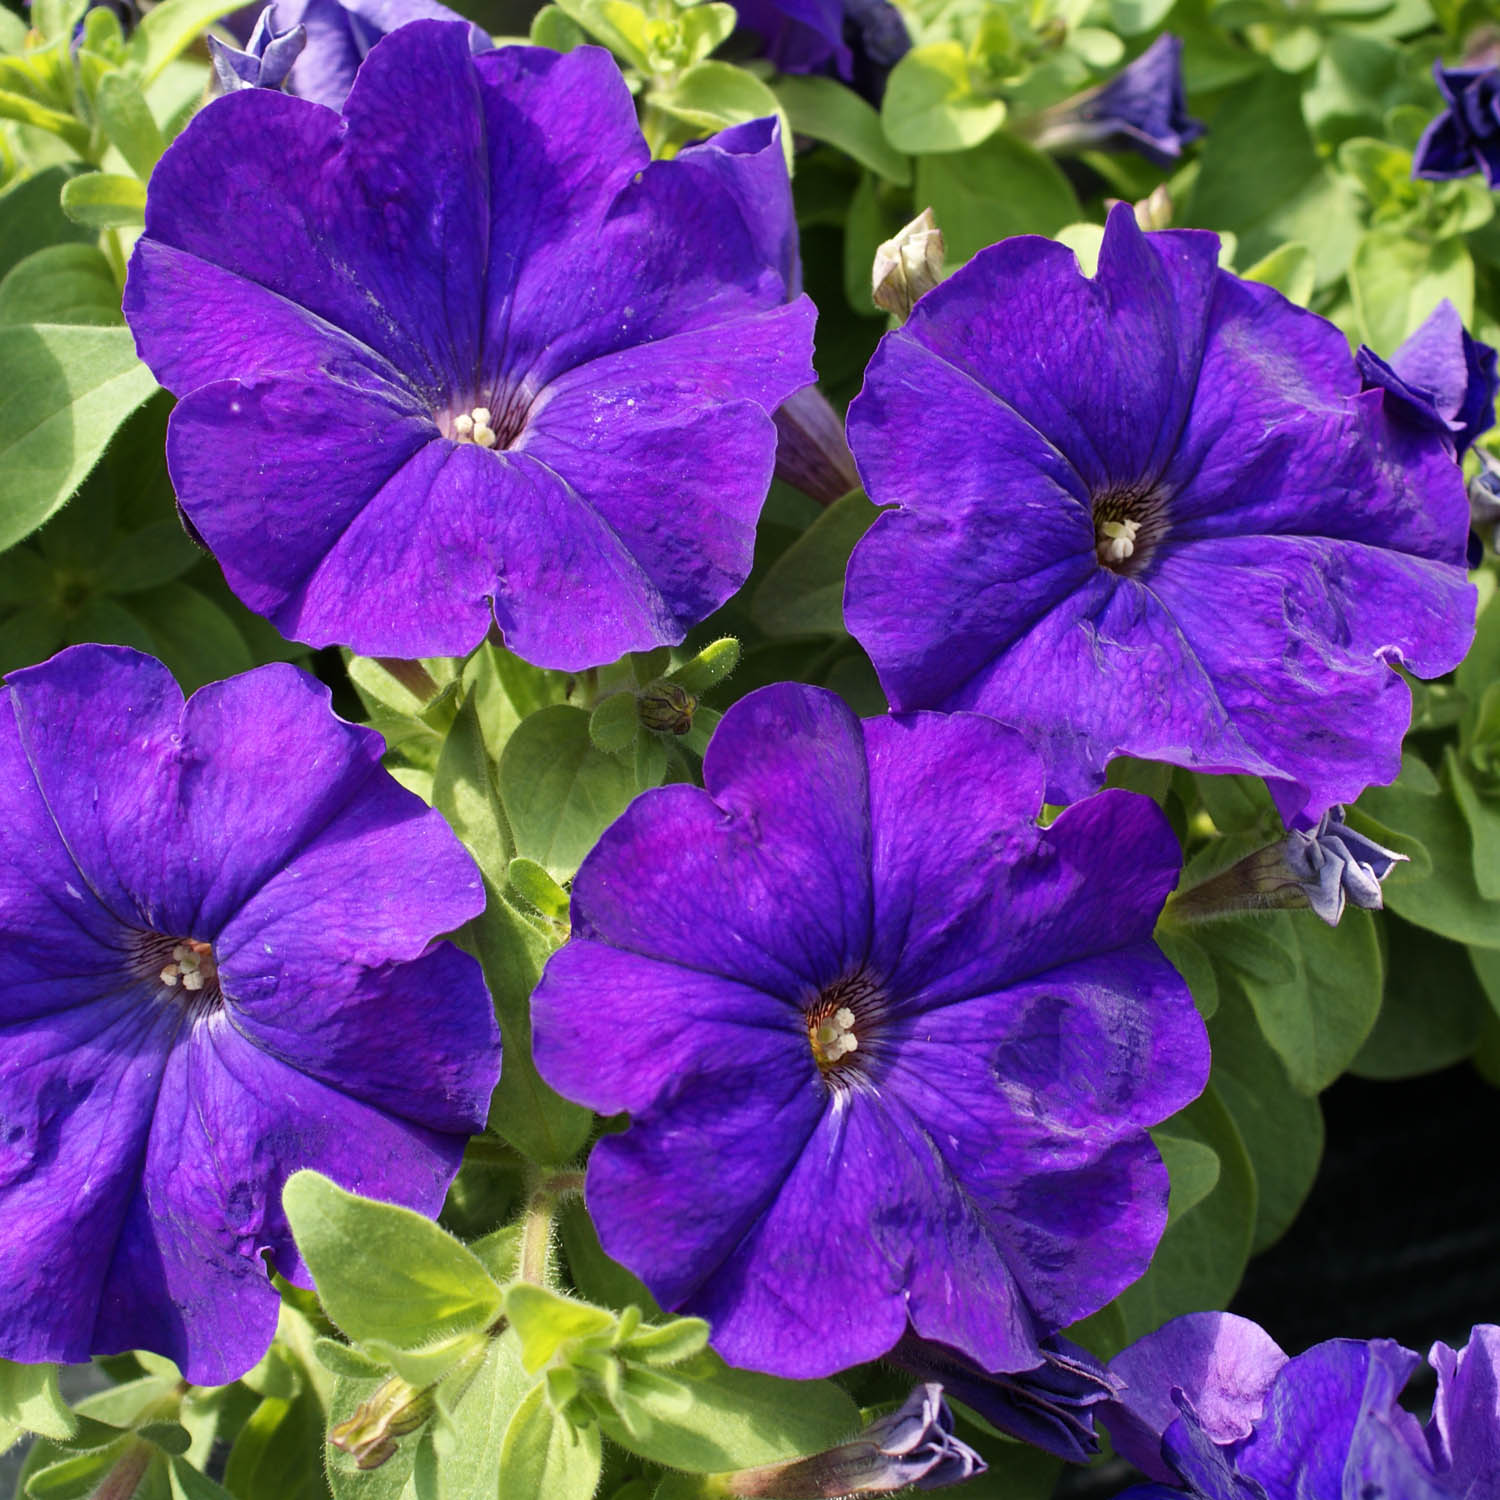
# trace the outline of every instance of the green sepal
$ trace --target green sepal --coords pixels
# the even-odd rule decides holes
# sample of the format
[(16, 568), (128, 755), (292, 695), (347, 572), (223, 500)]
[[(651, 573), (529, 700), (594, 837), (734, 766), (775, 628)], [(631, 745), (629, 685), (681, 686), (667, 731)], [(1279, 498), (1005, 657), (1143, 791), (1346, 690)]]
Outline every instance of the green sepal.
[(693, 694), (701, 696), (730, 676), (738, 666), (741, 656), (741, 645), (736, 637), (722, 637), (711, 642), (689, 659), (668, 671), (667, 678)]
[(577, 1340), (593, 1340), (613, 1333), (617, 1323), (616, 1315), (607, 1310), (574, 1300), (528, 1282), (517, 1282), (506, 1289), (504, 1303), (506, 1317), (520, 1340), (523, 1365), (530, 1372), (536, 1373), (568, 1343)]
[(567, 892), (547, 872), (544, 868), (532, 860), (518, 857), (510, 860), (507, 869), (508, 880), (517, 895), (546, 919), (557, 924), (565, 935), (569, 921), (570, 898)]
[(138, 228), (144, 225), (145, 185), (137, 177), (94, 171), (71, 179), (62, 188), (61, 201), (64, 212), (74, 221), (91, 229)]

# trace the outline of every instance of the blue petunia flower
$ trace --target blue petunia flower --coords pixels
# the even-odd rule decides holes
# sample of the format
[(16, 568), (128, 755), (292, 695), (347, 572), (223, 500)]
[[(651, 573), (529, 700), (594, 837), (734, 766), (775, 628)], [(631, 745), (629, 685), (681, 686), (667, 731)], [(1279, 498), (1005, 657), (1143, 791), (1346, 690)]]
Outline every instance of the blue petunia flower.
[(1415, 178), (1446, 180), (1481, 172), (1490, 188), (1500, 186), (1500, 65), (1447, 68), (1439, 61), (1434, 64), (1434, 76), (1447, 107), (1428, 125), (1414, 153), (1412, 173)]
[(986, 249), (918, 302), (904, 327), (884, 337), (849, 414), (850, 443), (871, 501), (889, 507), (854, 549), (847, 574), (846, 620), (871, 657), (892, 707), (981, 710), (1020, 728), (1049, 763), (1049, 801), (1066, 802), (1097, 788), (1113, 755), (1267, 777), (1286, 817), (1320, 813), (1396, 776), (1411, 696), (1395, 664), (1427, 678), (1454, 668), (1472, 641), (1475, 595), (1464, 569), (1468, 506), (1449, 435), (1392, 419), (1383, 391), (1365, 390), (1340, 330), (1267, 288), (1218, 270), (1216, 236), (1192, 230), (1142, 234), (1126, 204), (1111, 210), (1095, 277), (1084, 277), (1066, 246), (1027, 236)]
[(499, 1067), (500, 1037), (478, 964), (439, 937), (478, 913), (484, 901), (478, 870), (441, 818), (383, 771), (381, 737), (333, 715), (327, 689), (292, 666), (268, 665), (199, 691), (186, 704), (165, 666), (125, 647), (80, 646), (11, 676), (0, 707), (0, 775), (7, 814), (0, 821), (0, 1358), (73, 1361), (140, 1348), (170, 1356), (193, 1383), (219, 1385), (250, 1369), (272, 1341), (279, 1303), (263, 1257), (292, 1282), (310, 1286), (279, 1203), (288, 1174), (312, 1166), (351, 1189), (436, 1214), (470, 1135), (483, 1127)]
[(1204, 135), (1205, 126), (1188, 114), (1181, 62), (1182, 39), (1164, 32), (1149, 48), (1106, 83), (1044, 111), (1025, 127), (1037, 147), (1060, 153), (1133, 150), (1160, 167), (1175, 166), (1186, 146)]
[(620, 69), (602, 49), (509, 48), (471, 57), (465, 26), (417, 20), (378, 43), (364, 63), (343, 114), (269, 90), (245, 90), (211, 102), (173, 143), (154, 171), (124, 303), (144, 361), (179, 400), (168, 431), (167, 462), (182, 507), (242, 599), (296, 639), (403, 658), (465, 654), (496, 624), (512, 650), (541, 666), (576, 670), (681, 638), (744, 583), (777, 449), (771, 412), (811, 380), (812, 303), (788, 294), (790, 216), (764, 210), (789, 189), (774, 121), (756, 121), (653, 164)]
[(887, 1354), (909, 1330), (961, 1353), (984, 1373), (1033, 1370), (1047, 1358), (1039, 1339), (1100, 1307), (1145, 1270), (1166, 1222), (1167, 1174), (1146, 1129), (1191, 1101), (1207, 1079), (1206, 1034), (1186, 987), (1151, 940), (1156, 917), (1179, 872), (1180, 848), (1155, 804), (1129, 793), (1105, 792), (1037, 828), (1043, 767), (1011, 730), (977, 714), (860, 720), (831, 692), (785, 683), (757, 691), (730, 708), (704, 756), (705, 789), (679, 784), (641, 795), (584, 860), (572, 890), (573, 937), (550, 961), (532, 1001), (537, 1068), (560, 1093), (605, 1114), (631, 1113), (630, 1129), (599, 1141), (589, 1162), (586, 1199), (606, 1251), (639, 1274), (664, 1306), (710, 1320), (715, 1346), (733, 1363), (788, 1376), (820, 1375)]
[(1445, 297), (1423, 323), (1397, 350), (1388, 363), (1362, 344), (1355, 359), (1367, 388), (1381, 388), (1389, 394), (1387, 405), (1394, 417), (1435, 429), (1460, 458), (1479, 435), (1496, 425), (1495, 400), (1500, 384), (1496, 349), (1470, 336), (1453, 304)]
[(1486, 1500), (1500, 1492), (1500, 1327), (1477, 1325), (1463, 1352), (1435, 1343), (1428, 1357), (1439, 1379), (1431, 1417), (1424, 1428), (1398, 1401), (1419, 1357), (1390, 1340), (1331, 1340), (1289, 1359), (1255, 1323), (1225, 1313), (1199, 1313), (1176, 1319), (1122, 1352), (1109, 1367), (1123, 1388), (1117, 1400), (1100, 1409), (1119, 1452), (1157, 1482), (1128, 1490), (1121, 1500), (1297, 1500), (1327, 1496), (1382, 1500)]
[(761, 53), (783, 73), (837, 76), (878, 106), (890, 71), (911, 46), (909, 33), (899, 11), (887, 0), (735, 0), (740, 26), (755, 36)]

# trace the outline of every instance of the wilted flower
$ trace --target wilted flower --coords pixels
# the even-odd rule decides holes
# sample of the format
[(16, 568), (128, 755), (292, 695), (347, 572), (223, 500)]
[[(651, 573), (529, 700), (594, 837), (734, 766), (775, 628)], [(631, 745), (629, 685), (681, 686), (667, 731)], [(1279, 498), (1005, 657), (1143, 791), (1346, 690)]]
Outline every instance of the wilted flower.
[(1397, 350), (1388, 364), (1363, 344), (1356, 353), (1356, 362), (1367, 387), (1384, 389), (1393, 416), (1436, 430), (1460, 458), (1478, 436), (1495, 425), (1495, 399), (1500, 383), (1496, 370), (1497, 350), (1471, 337), (1452, 303), (1444, 298), (1421, 326)]
[(1201, 1091), (1209, 1064), (1203, 1027), (1185, 986), (1150, 937), (1181, 857), (1175, 838), (1150, 800), (1113, 791), (1067, 810), (1044, 831), (1036, 826), (1042, 766), (1011, 730), (977, 714), (860, 721), (830, 692), (784, 683), (757, 691), (730, 708), (704, 755), (705, 789), (677, 784), (641, 795), (587, 856), (572, 887), (572, 940), (552, 958), (532, 999), (537, 1067), (559, 1092), (606, 1114), (630, 1111), (631, 1128), (597, 1143), (589, 1163), (586, 1199), (606, 1250), (641, 1276), (664, 1306), (708, 1319), (716, 1347), (733, 1363), (788, 1376), (820, 1375), (887, 1354), (910, 1327), (992, 1370), (1032, 1370), (1046, 1357), (1037, 1339), (1101, 1306), (1145, 1269), (1165, 1224), (1167, 1175), (1146, 1131)]
[(1447, 107), (1428, 125), (1414, 153), (1413, 177), (1439, 180), (1455, 178), (1481, 172), (1490, 188), (1500, 185), (1500, 67), (1492, 65), (1448, 69), (1438, 60), (1432, 71)]
[(906, 1371), (941, 1382), (947, 1394), (964, 1405), (997, 1430), (1070, 1462), (1085, 1463), (1099, 1451), (1093, 1408), (1116, 1395), (1116, 1384), (1091, 1354), (1056, 1334), (1041, 1341), (1042, 1361), (1032, 1369), (989, 1374), (952, 1349), (907, 1334), (888, 1357)]
[(497, 623), (510, 649), (541, 666), (577, 669), (680, 638), (744, 582), (777, 443), (770, 412), (811, 379), (811, 303), (787, 298), (785, 224), (760, 222), (759, 207), (787, 177), (773, 121), (755, 122), (651, 164), (625, 80), (607, 52), (510, 48), (470, 58), (465, 27), (419, 20), (381, 41), (364, 64), (343, 116), (266, 89), (231, 94), (206, 106), (168, 150), (154, 172), (124, 302), (144, 360), (180, 399), (168, 432), (168, 465), (182, 506), (243, 600), (297, 639), (399, 658), (465, 654)]
[(1180, 159), (1184, 147), (1204, 135), (1204, 124), (1188, 115), (1181, 63), (1182, 41), (1176, 36), (1162, 33), (1150, 47), (1105, 84), (1056, 105), (1022, 127), (1040, 149), (1064, 153), (1092, 150), (1111, 151), (1133, 150), (1160, 167), (1170, 167)]
[(211, 35), (207, 39), (217, 86), (221, 92), (232, 92), (248, 88), (282, 89), (293, 64), (306, 46), (306, 28), (302, 25), (279, 27), (276, 21), (274, 5), (268, 5), (260, 14), (243, 50), (232, 47)]
[(877, 247), (872, 269), (872, 299), (876, 306), (904, 322), (915, 302), (942, 279), (945, 256), (944, 239), (932, 209), (928, 207), (893, 236)]
[(162, 664), (125, 647), (79, 646), (12, 676), (0, 721), (0, 772), (7, 792), (0, 851), (0, 1356), (21, 1361), (73, 1360), (139, 1348), (171, 1356), (193, 1383), (220, 1384), (250, 1369), (272, 1341), (279, 1302), (262, 1257), (293, 1282), (309, 1284), (280, 1206), (281, 1184), (294, 1169), (313, 1166), (354, 1190), (436, 1214), (469, 1135), (483, 1126), (500, 1059), (494, 1015), (476, 962), (437, 937), (483, 908), (479, 872), (442, 820), (381, 769), (382, 739), (331, 714), (328, 690), (294, 667), (272, 664), (203, 689), (186, 703)]
[(926, 1492), (956, 1484), (987, 1471), (983, 1458), (954, 1435), (952, 1415), (944, 1400), (942, 1384), (928, 1383), (915, 1388), (901, 1407), (874, 1422), (852, 1441), (816, 1455), (721, 1476), (722, 1493), (736, 1498), (772, 1497), (776, 1500), (810, 1500), (897, 1491), (912, 1488)]
[(1096, 277), (1084, 278), (1066, 246), (1026, 236), (987, 249), (920, 301), (906, 326), (884, 337), (849, 414), (850, 441), (872, 502), (900, 507), (879, 517), (851, 555), (845, 602), (849, 628), (870, 654), (893, 708), (979, 709), (1018, 727), (1049, 762), (1049, 801), (1068, 802), (1097, 786), (1112, 755), (1267, 777), (1285, 816), (1311, 816), (1396, 776), (1411, 696), (1394, 663), (1427, 677), (1452, 669), (1470, 645), (1475, 597), (1463, 567), (1467, 512), (1462, 475), (1440, 436), (1389, 420), (1380, 391), (1364, 391), (1340, 330), (1265, 287), (1218, 270), (1216, 236), (1189, 230), (1144, 235), (1123, 203), (1110, 212)]
[(900, 12), (887, 0), (735, 0), (740, 26), (757, 36), (761, 52), (780, 72), (791, 74), (824, 74), (839, 77), (876, 105), (882, 97), (889, 72), (912, 45)]
[(1494, 1494), (1500, 1482), (1500, 1328), (1480, 1324), (1459, 1354), (1438, 1342), (1427, 1356), (1439, 1379), (1431, 1418), (1425, 1428), (1398, 1401), (1419, 1359), (1391, 1340), (1330, 1340), (1290, 1360), (1256, 1324), (1229, 1314), (1199, 1313), (1176, 1319), (1121, 1353), (1109, 1368), (1124, 1386), (1117, 1401), (1100, 1409), (1118, 1450), (1157, 1482), (1125, 1492), (1131, 1500), (1231, 1500), (1298, 1500), (1307, 1496), (1358, 1496), (1374, 1500), (1474, 1500)]

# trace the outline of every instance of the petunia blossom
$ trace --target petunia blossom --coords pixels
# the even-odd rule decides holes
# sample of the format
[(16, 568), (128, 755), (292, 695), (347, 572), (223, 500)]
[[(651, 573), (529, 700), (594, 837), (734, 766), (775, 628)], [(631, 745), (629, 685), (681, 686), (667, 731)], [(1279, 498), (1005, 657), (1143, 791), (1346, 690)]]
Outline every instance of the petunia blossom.
[(1478, 1325), (1463, 1352), (1435, 1343), (1428, 1357), (1439, 1379), (1431, 1416), (1425, 1427), (1398, 1400), (1418, 1363), (1417, 1355), (1388, 1339), (1325, 1341), (1290, 1360), (1254, 1322), (1228, 1314), (1202, 1312), (1174, 1320), (1121, 1353), (1109, 1366), (1122, 1391), (1100, 1410), (1120, 1452), (1157, 1482), (1125, 1492), (1130, 1500), (1295, 1500), (1308, 1496), (1386, 1496), (1398, 1500), (1475, 1500), (1495, 1494), (1500, 1482), (1500, 1327)]
[(651, 164), (626, 83), (607, 52), (508, 48), (471, 58), (464, 26), (417, 20), (377, 44), (363, 64), (342, 116), (305, 100), (255, 88), (209, 104), (169, 148), (154, 172), (124, 300), (142, 357), (179, 400), (168, 431), (168, 465), (181, 505), (242, 599), (296, 639), (398, 657), (465, 654), (496, 624), (511, 649), (538, 665), (574, 670), (679, 639), (744, 582), (777, 448), (772, 412), (811, 379), (811, 303), (787, 298), (785, 224), (762, 224), (759, 206), (786, 174), (773, 121), (761, 121)]
[(901, 13), (889, 0), (735, 0), (740, 26), (758, 40), (760, 52), (783, 73), (836, 76), (878, 106), (891, 69), (911, 47), (911, 39)]
[(851, 446), (871, 500), (897, 508), (878, 518), (851, 555), (845, 598), (847, 624), (871, 656), (893, 708), (978, 709), (1021, 729), (1049, 763), (1049, 801), (1067, 802), (1096, 788), (1116, 754), (1266, 777), (1285, 815), (1310, 818), (1396, 776), (1411, 696), (1395, 665), (1432, 677), (1458, 664), (1472, 639), (1475, 598), (1464, 569), (1467, 510), (1462, 476), (1442, 435), (1390, 419), (1380, 390), (1365, 391), (1340, 330), (1265, 287), (1217, 269), (1217, 237), (1198, 231), (1141, 232), (1127, 204), (1111, 210), (1095, 277), (1085, 277), (1066, 246), (1026, 235), (987, 249), (917, 303), (906, 326), (884, 336), (848, 417)]
[(1433, 74), (1445, 106), (1427, 127), (1414, 152), (1412, 174), (1415, 179), (1445, 180), (1480, 173), (1491, 188), (1500, 187), (1500, 67), (1492, 63), (1448, 68), (1440, 61), (1433, 63)]
[(1445, 298), (1387, 362), (1363, 344), (1356, 353), (1356, 362), (1367, 386), (1386, 390), (1388, 407), (1395, 418), (1435, 429), (1448, 443), (1460, 458), (1477, 437), (1495, 425), (1495, 397), (1500, 386), (1496, 349), (1470, 336), (1453, 304)]
[(263, 1257), (291, 1281), (310, 1286), (280, 1206), (281, 1184), (294, 1169), (316, 1167), (350, 1189), (436, 1214), (469, 1136), (483, 1126), (499, 1067), (499, 1033), (478, 964), (439, 937), (483, 909), (478, 870), (441, 819), (383, 771), (381, 737), (333, 715), (327, 689), (294, 667), (271, 664), (201, 690), (186, 703), (166, 667), (125, 647), (80, 646), (11, 676), (0, 712), (0, 768), (7, 814), (0, 822), (0, 1357), (33, 1363), (144, 1349), (170, 1356), (193, 1383), (222, 1384), (253, 1366), (273, 1339), (279, 1302)]
[(537, 1068), (560, 1093), (603, 1113), (630, 1112), (630, 1129), (599, 1141), (589, 1161), (585, 1198), (606, 1250), (638, 1274), (664, 1306), (708, 1319), (717, 1349), (733, 1363), (785, 1376), (818, 1376), (887, 1354), (909, 1330), (967, 1357), (983, 1372), (1033, 1370), (1047, 1358), (1039, 1340), (1103, 1305), (1145, 1270), (1165, 1225), (1167, 1174), (1146, 1130), (1196, 1097), (1208, 1076), (1206, 1034), (1185, 985), (1151, 940), (1155, 919), (1177, 876), (1181, 851), (1155, 803), (1128, 793), (1105, 792), (1037, 828), (1044, 771), (1014, 732), (978, 714), (859, 720), (834, 694), (783, 683), (754, 692), (728, 711), (704, 757), (705, 789), (675, 784), (640, 796), (586, 857), (572, 889), (572, 939), (552, 957), (532, 1001)]

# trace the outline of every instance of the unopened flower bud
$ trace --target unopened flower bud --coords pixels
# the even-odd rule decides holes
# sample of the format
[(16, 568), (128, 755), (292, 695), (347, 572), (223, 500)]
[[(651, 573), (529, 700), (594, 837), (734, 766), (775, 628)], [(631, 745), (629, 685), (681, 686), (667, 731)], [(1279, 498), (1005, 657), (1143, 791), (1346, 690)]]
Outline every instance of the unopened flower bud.
[(208, 41), (216, 84), (220, 94), (253, 88), (283, 89), (292, 66), (305, 48), (307, 35), (305, 26), (301, 24), (277, 31), (273, 5), (268, 5), (261, 13), (243, 51), (210, 37)]
[(677, 683), (663, 680), (649, 686), (639, 694), (638, 711), (641, 724), (647, 729), (657, 733), (679, 735), (685, 734), (692, 728), (693, 716), (698, 704), (697, 697)]
[(859, 477), (845, 436), (844, 421), (814, 384), (794, 394), (773, 414), (778, 433), (775, 476), (825, 505), (859, 487)]
[(1164, 230), (1171, 226), (1175, 206), (1166, 185), (1162, 182), (1146, 197), (1133, 203), (1133, 213), (1139, 227), (1146, 232)]
[(1405, 856), (1389, 850), (1344, 824), (1344, 807), (1336, 805), (1327, 811), (1313, 830), (1290, 829), (1282, 840), (1253, 853), (1220, 874), (1172, 898), (1169, 909), (1173, 919), (1193, 921), (1253, 910), (1311, 908), (1324, 922), (1336, 927), (1347, 903), (1370, 910), (1382, 909), (1381, 882)]
[(396, 1452), (396, 1439), (418, 1430), (429, 1420), (435, 1409), (433, 1387), (419, 1389), (399, 1376), (393, 1375), (386, 1379), (366, 1401), (360, 1404), (351, 1416), (331, 1429), (328, 1441), (355, 1457), (357, 1468), (370, 1471), (384, 1464)]
[(984, 1472), (987, 1466), (980, 1455), (953, 1435), (953, 1420), (939, 1383), (919, 1384), (899, 1409), (869, 1426), (857, 1439), (816, 1455), (721, 1476), (722, 1493), (736, 1497), (775, 1497), (779, 1500), (827, 1500), (831, 1497), (894, 1492), (909, 1487), (927, 1491), (955, 1484)]
[(913, 303), (941, 280), (944, 261), (944, 241), (930, 206), (877, 249), (872, 270), (872, 295), (875, 305), (903, 321), (909, 316)]

